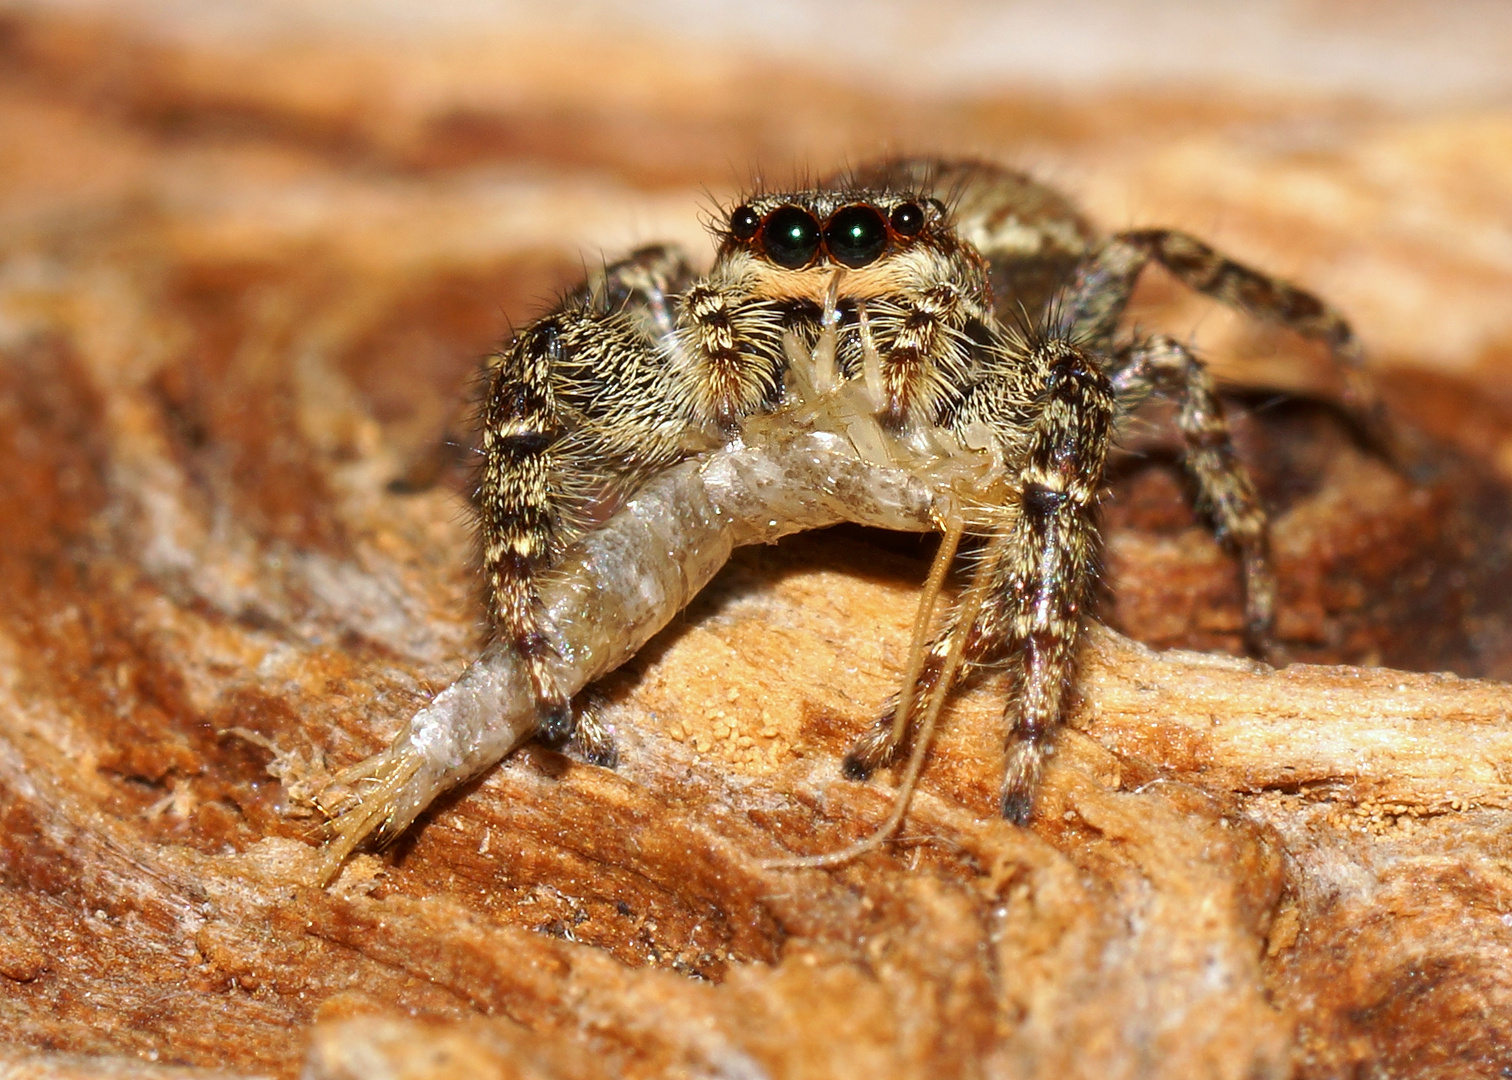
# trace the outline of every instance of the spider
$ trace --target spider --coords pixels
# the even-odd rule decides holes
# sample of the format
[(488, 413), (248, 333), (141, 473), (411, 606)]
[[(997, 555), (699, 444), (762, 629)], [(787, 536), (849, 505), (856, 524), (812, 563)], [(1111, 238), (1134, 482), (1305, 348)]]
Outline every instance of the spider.
[(1125, 332), (1121, 319), (1142, 269), (1156, 262), (1188, 286), (1247, 313), (1327, 344), (1346, 375), (1345, 407), (1369, 435), (1383, 431), (1380, 408), (1361, 370), (1357, 340), (1341, 315), (1308, 292), (1230, 260), (1184, 232), (1144, 228), (1100, 237), (1066, 199), (1017, 172), (991, 164), (920, 159), (882, 162), (800, 191), (754, 193), (713, 222), (718, 255), (702, 276), (674, 246), (645, 247), (594, 275), (490, 359), (481, 416), (481, 464), (475, 491), (487, 612), (492, 633), (522, 659), (540, 706), (540, 736), (553, 744), (575, 739), (591, 761), (613, 763), (612, 737), (592, 709), (578, 709), (552, 676), (550, 659), (569, 629), (547, 625), (537, 590), (564, 549), (611, 515), (650, 477), (691, 455), (739, 438), (743, 420), (788, 406), (799, 395), (796, 358), (814, 357), (819, 389), (860, 380), (882, 428), (905, 442), (939, 431), (998, 457), (1009, 482), (974, 559), (973, 583), (910, 663), (904, 685), (844, 758), (845, 775), (862, 780), (897, 757), (910, 738), (913, 701), (946, 695), (955, 681), (991, 664), (1010, 668), (1002, 814), (1024, 825), (1065, 704), (1098, 548), (1097, 505), (1106, 458), (1124, 418), (1153, 394), (1173, 399), (1186, 467), (1212, 528), (1241, 563), (1247, 643), (1262, 655), (1270, 651), (1277, 590), (1268, 552), (1266, 515), (1233, 446), (1213, 381), (1191, 349), (1167, 335)]

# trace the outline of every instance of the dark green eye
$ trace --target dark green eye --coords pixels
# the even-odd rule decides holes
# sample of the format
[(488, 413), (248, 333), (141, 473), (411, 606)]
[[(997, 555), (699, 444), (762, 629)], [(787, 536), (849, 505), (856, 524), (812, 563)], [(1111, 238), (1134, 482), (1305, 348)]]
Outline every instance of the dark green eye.
[(745, 241), (749, 240), (756, 235), (761, 223), (760, 217), (751, 207), (744, 205), (738, 207), (731, 213), (730, 222), (730, 232), (738, 240)]
[(917, 235), (922, 229), (924, 224), (924, 212), (916, 203), (901, 203), (893, 209), (891, 216), (892, 229), (901, 236), (910, 237)]
[(820, 231), (814, 216), (806, 210), (793, 206), (783, 206), (769, 215), (762, 230), (762, 246), (769, 259), (781, 267), (797, 270), (811, 262), (819, 247)]
[(886, 222), (876, 209), (867, 205), (853, 205), (837, 211), (830, 220), (825, 232), (825, 239), (830, 255), (836, 262), (851, 268), (862, 267), (874, 261), (885, 249), (888, 237)]

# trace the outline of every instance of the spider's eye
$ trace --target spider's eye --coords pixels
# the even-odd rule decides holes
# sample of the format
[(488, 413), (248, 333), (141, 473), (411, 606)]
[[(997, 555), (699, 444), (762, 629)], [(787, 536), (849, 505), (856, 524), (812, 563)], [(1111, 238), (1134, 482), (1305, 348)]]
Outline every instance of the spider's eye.
[(875, 260), (886, 247), (888, 237), (886, 223), (876, 209), (867, 205), (853, 205), (840, 210), (833, 215), (825, 229), (825, 239), (830, 255), (842, 265), (853, 268), (864, 266)]
[(906, 237), (911, 237), (917, 235), (923, 227), (925, 218), (922, 208), (915, 203), (909, 202), (897, 205), (892, 212), (890, 221), (893, 229), (897, 234)]
[(798, 269), (808, 264), (817, 252), (820, 241), (819, 226), (813, 215), (806, 210), (795, 206), (783, 206), (769, 215), (762, 231), (762, 242), (765, 253), (777, 265), (790, 269)]
[(760, 216), (749, 206), (744, 205), (737, 207), (730, 215), (730, 231), (735, 238), (742, 241), (747, 241), (756, 235), (761, 223)]

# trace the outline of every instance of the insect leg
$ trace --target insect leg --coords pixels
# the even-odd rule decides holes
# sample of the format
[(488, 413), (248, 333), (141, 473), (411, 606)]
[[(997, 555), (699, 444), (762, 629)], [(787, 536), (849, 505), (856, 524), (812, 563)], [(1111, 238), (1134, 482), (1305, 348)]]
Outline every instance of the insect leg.
[(1184, 463), (1197, 487), (1199, 504), (1210, 516), (1219, 540), (1231, 546), (1240, 559), (1245, 601), (1245, 636), (1250, 647), (1261, 656), (1275, 656), (1272, 640), (1278, 587), (1270, 555), (1267, 516), (1247, 472), (1235, 455), (1228, 427), (1210, 374), (1189, 348), (1167, 336), (1158, 335), (1133, 342), (1119, 350), (1119, 366), (1111, 378), (1122, 411), (1131, 410), (1155, 392), (1177, 403), (1176, 424), (1186, 445)]
[(945, 630), (929, 643), (928, 634), (941, 588), (957, 553), (963, 523), (958, 520), (950, 524), (932, 564), (916, 614), (901, 691), (889, 701), (883, 713), (856, 742), (842, 764), (842, 771), (849, 779), (864, 780), (877, 768), (891, 761), (908, 741), (916, 709), (920, 703), (931, 701), (939, 683), (951, 642), (959, 636), (955, 631), (960, 622), (958, 610), (951, 614)]

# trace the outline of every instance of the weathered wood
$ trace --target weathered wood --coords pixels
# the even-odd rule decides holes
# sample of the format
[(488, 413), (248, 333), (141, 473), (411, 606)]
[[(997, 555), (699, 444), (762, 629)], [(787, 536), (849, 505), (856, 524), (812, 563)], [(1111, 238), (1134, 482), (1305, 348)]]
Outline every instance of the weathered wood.
[[(1510, 261), (1488, 241), (1512, 214), (1512, 122), (1504, 112), (1405, 119), (1346, 105), (1133, 95), (1051, 101), (1019, 93), (933, 106), (783, 70), (670, 64), (635, 102), (610, 92), (646, 56), (606, 40), (568, 86), (558, 51), (507, 35), (454, 45), (449, 67), (428, 44), (333, 35), (241, 42), (37, 6), (0, 15), (0, 876), (0, 1076), (1022, 1076), (1494, 1076), (1512, 1060), (1512, 689), (1512, 634)], [(1390, 371), (1389, 400), (1424, 439), (1424, 475), (1403, 477), (1363, 450), (1326, 406), (1241, 395), (1237, 433), (1278, 515), (1283, 639), (1301, 663), (1280, 671), (1188, 650), (1238, 650), (1237, 573), (1186, 505), (1165, 441), (1136, 431), (1107, 501), (1108, 624), (1090, 637), (1076, 713), (1029, 831), (996, 819), (1002, 686), (986, 678), (954, 703), (900, 842), (837, 872), (771, 870), (762, 859), (840, 848), (885, 816), (892, 787), (841, 781), (838, 758), (896, 684), (929, 548), (916, 539), (844, 527), (742, 552), (681, 618), (602, 685), (623, 761), (614, 773), (532, 746), (439, 804), (389, 853), (357, 855), (329, 891), (308, 886), (320, 858), (309, 798), (329, 772), (375, 751), (476, 652), (462, 481), (406, 496), (386, 486), (440, 429), (476, 355), (581, 269), (578, 252), (669, 234), (697, 246), (698, 184), (720, 185), (733, 161), (810, 161), (819, 172), (890, 137), (924, 150), (994, 149), (1047, 161), (1105, 222), (1183, 225), (1338, 300)], [(1141, 293), (1140, 324), (1188, 333), (1232, 376), (1327, 395), (1304, 347), (1212, 313), (1157, 278)], [(1286, 151), (1322, 115), (1335, 135), (1325, 150)]]

